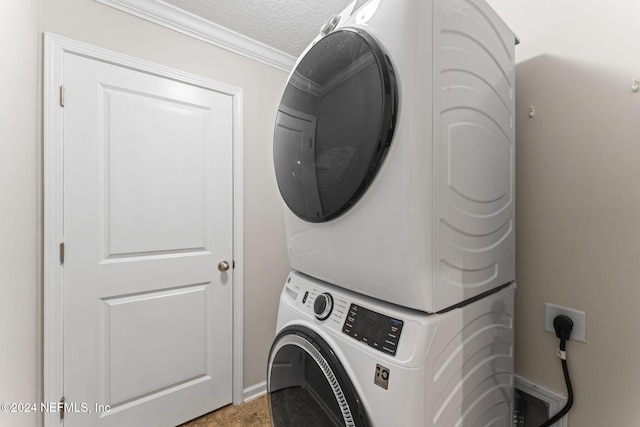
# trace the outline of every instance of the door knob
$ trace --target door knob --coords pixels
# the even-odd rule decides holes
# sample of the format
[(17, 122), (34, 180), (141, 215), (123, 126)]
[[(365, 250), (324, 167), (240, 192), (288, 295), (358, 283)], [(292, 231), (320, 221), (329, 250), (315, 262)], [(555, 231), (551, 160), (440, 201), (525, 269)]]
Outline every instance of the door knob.
[(226, 272), (228, 269), (229, 271), (230, 266), (229, 262), (225, 260), (218, 262), (218, 270), (221, 272)]

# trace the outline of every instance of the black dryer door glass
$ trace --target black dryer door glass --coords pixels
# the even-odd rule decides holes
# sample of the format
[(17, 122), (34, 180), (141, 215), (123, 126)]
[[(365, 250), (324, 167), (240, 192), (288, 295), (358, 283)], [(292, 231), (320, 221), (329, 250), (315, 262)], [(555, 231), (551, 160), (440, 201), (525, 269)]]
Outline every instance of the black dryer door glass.
[(397, 90), (392, 68), (388, 58), (371, 36), (361, 30), (345, 29), (331, 33), (317, 42), (300, 61), (286, 86), (277, 115), (274, 138), (274, 164), (279, 189), (286, 204), (298, 217), (311, 222), (327, 221), (341, 215), (359, 199), (373, 179), (389, 148), (395, 123)]

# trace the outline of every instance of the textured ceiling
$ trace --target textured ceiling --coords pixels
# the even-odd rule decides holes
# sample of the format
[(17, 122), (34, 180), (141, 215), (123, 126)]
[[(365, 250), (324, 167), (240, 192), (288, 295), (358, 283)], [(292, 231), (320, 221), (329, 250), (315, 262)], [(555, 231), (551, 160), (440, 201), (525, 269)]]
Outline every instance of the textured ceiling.
[(334, 14), (338, 14), (354, 0), (164, 0), (165, 2), (210, 21), (251, 38), (293, 56), (297, 57), (310, 42), (314, 39), (322, 25)]

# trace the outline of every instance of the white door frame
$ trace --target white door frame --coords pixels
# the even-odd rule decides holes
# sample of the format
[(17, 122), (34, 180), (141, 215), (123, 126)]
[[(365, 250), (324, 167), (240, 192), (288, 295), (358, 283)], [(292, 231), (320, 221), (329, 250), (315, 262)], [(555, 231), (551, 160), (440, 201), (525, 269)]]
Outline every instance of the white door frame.
[[(46, 32), (44, 47), (44, 159), (44, 232), (43, 361), (43, 402), (58, 402), (63, 395), (63, 271), (60, 261), (60, 244), (63, 240), (63, 110), (60, 106), (60, 87), (63, 81), (63, 57), (65, 53), (71, 53), (135, 70), (156, 75), (205, 88), (231, 96), (233, 100), (233, 258), (235, 265), (233, 275), (233, 404), (240, 404), (243, 400), (243, 185), (243, 156), (242, 89), (190, 74), (52, 34)], [(59, 414), (55, 412), (44, 412), (45, 427), (59, 425)]]

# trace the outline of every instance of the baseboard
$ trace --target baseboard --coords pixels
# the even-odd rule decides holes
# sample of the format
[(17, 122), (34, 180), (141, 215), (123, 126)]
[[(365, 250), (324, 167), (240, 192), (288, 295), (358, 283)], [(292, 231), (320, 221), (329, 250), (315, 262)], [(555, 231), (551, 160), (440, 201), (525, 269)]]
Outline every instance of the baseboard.
[[(548, 414), (549, 419), (563, 408), (567, 401), (566, 397), (538, 384), (517, 375), (514, 375), (514, 382), (515, 388), (524, 392), (548, 404), (549, 413)], [(553, 425), (559, 427), (568, 427), (568, 416), (566, 416)]]
[(263, 382), (255, 384), (244, 389), (243, 392), (243, 401), (246, 402), (254, 399), (259, 397), (267, 393), (266, 381)]

